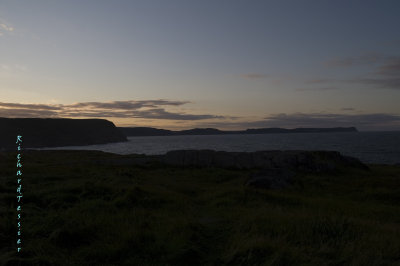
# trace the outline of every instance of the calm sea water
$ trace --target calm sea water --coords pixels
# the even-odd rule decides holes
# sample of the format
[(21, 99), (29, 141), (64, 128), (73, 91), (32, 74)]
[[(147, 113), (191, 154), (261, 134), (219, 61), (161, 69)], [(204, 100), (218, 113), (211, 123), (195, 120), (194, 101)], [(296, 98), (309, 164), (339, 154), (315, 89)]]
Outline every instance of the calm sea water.
[(210, 149), (222, 151), (241, 151), (278, 150), (329, 150), (338, 151), (344, 155), (352, 156), (358, 158), (362, 161), (368, 163), (373, 163), (396, 164), (400, 163), (400, 132), (362, 132), (352, 133), (307, 133), (285, 134), (225, 135), (187, 136), (165, 136), (143, 137), (129, 137), (129, 142), (84, 146), (76, 146), (52, 148), (47, 149), (67, 149), (98, 150), (120, 154), (130, 154), (134, 153), (151, 155), (158, 154), (163, 154), (170, 150), (185, 149)]

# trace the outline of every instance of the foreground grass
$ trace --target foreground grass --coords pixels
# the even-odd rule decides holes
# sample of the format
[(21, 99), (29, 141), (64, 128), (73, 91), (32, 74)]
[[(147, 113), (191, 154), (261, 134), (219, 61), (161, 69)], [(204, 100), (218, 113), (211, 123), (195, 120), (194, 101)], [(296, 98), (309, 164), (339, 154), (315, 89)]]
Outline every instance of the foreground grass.
[(346, 169), (337, 173), (321, 175), (302, 174), (297, 176), (291, 188), (280, 190), (257, 190), (243, 185), (251, 171), (212, 169), (177, 168), (151, 165), (145, 167), (131, 166), (114, 166), (95, 162), (99, 159), (130, 157), (89, 151), (37, 151), (23, 153), (23, 219), (22, 242), (23, 252), (16, 254), (16, 164), (15, 154), (1, 155), (0, 162), (0, 259), (3, 265), (400, 265), (400, 167), (372, 165), (370, 171)]

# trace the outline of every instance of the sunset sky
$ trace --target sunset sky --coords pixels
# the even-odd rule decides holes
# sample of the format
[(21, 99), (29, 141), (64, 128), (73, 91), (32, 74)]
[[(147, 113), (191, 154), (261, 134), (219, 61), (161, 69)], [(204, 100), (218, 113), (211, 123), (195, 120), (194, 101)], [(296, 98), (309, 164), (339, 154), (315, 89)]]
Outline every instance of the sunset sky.
[(300, 1), (176, 0), (43, 1), (21, 1), (1, 0), (0, 5), (0, 117), (33, 117), (104, 118), (114, 122), (118, 126), (148, 126), (171, 129), (183, 129), (197, 127), (213, 127), (223, 129), (238, 129), (268, 127), (316, 127), (355, 126), (362, 130), (400, 130), (400, 1), (394, 0), (330, 1), (326, 0)]

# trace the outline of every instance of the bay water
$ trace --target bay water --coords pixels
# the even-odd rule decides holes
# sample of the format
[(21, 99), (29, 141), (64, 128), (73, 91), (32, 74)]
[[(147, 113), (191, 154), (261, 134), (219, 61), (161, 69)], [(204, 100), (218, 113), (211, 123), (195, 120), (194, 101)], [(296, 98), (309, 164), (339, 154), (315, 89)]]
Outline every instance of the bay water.
[(163, 154), (171, 150), (192, 149), (210, 149), (220, 151), (250, 152), (264, 150), (324, 150), (339, 151), (341, 154), (355, 157), (366, 163), (391, 164), (400, 164), (400, 132), (391, 131), (389, 132), (354, 132), (332, 133), (292, 133), (270, 134), (248, 134), (226, 135), (198, 135), (164, 136), (128, 137), (128, 142), (113, 143), (107, 144), (83, 146), (76, 146), (49, 148), (43, 148), (50, 150), (99, 150), (119, 154), (144, 154), (148, 155)]

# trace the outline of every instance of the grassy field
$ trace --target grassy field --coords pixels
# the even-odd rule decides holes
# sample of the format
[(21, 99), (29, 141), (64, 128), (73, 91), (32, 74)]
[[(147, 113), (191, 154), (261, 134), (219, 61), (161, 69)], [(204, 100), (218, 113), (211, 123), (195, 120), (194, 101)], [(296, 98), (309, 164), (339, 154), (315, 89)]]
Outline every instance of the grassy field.
[(180, 168), (168, 167), (155, 164), (141, 167), (128, 165), (114, 166), (95, 161), (106, 158), (125, 158), (130, 157), (91, 151), (24, 151), (23, 156), (22, 253), (16, 254), (16, 153), (11, 153), (0, 155), (0, 265), (348, 265), (400, 265), (400, 166), (370, 165), (370, 171), (350, 169), (343, 169), (335, 173), (319, 175), (302, 173), (297, 175), (291, 187), (279, 190), (262, 190), (246, 187), (244, 183), (252, 170), (239, 170)]

